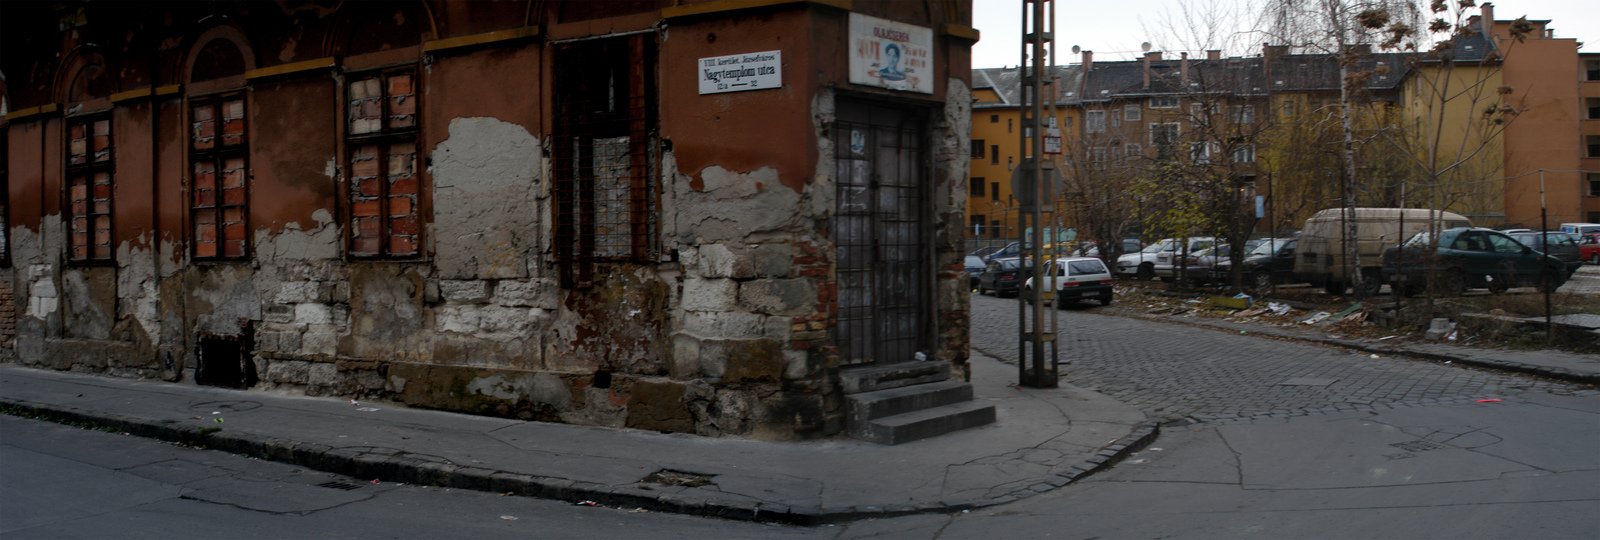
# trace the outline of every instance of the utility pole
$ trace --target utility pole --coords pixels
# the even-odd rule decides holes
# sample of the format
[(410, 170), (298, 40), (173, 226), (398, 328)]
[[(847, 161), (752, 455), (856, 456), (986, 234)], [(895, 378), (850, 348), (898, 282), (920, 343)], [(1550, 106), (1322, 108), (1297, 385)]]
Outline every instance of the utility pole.
[(1045, 158), (1044, 122), (1045, 102), (1054, 100), (1055, 92), (1047, 73), (1054, 56), (1053, 33), (1055, 0), (1022, 0), (1022, 37), (1019, 77), (1022, 99), (1020, 110), (1022, 128), (1019, 143), (1023, 157), (1022, 164), (1013, 173), (1013, 193), (1025, 194), (1024, 206), (1018, 217), (1019, 224), (1032, 246), (1023, 252), (1031, 255), (1031, 261), (1024, 261), (1031, 269), (1033, 291), (1030, 298), (1019, 293), (1018, 311), (1019, 353), (1019, 386), (1036, 388), (1053, 388), (1060, 384), (1057, 363), (1056, 310), (1049, 310), (1050, 318), (1047, 329), (1043, 304), (1046, 290), (1055, 293), (1055, 270), (1045, 275), (1045, 230), (1046, 216), (1054, 213), (1054, 164)]

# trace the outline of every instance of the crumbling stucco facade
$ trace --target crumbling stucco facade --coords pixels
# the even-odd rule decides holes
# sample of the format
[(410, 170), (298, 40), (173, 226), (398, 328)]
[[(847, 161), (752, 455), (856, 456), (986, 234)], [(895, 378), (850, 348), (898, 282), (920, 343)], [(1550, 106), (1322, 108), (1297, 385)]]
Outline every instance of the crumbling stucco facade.
[[(842, 103), (857, 111), (892, 110), (910, 137), (895, 146), (899, 175), (914, 182), (918, 206), (898, 210), (918, 231), (900, 267), (916, 280), (905, 348), (963, 368), (967, 357), (966, 289), (960, 250), (968, 152), (970, 2), (819, 1), (749, 2), (709, 0), (617, 2), (212, 3), (203, 14), (175, 5), (9, 3), (5, 9), (6, 268), (0, 271), (0, 356), (22, 365), (253, 389), (397, 401), (416, 406), (543, 421), (771, 439), (825, 436), (841, 431), (840, 366), (890, 360), (840, 350), (840, 308), (886, 299), (898, 282), (874, 281), (879, 296), (840, 295), (840, 154), (863, 143), (839, 140)], [(925, 29), (933, 36), (919, 74), (932, 82), (927, 92), (850, 83), (851, 19), (860, 15)], [(741, 92), (700, 93), (702, 58), (781, 50), (781, 86)], [(240, 145), (234, 155), (214, 149), (210, 135)], [(597, 120), (614, 117), (626, 128), (607, 133)], [(208, 243), (246, 246), (232, 258)], [(219, 101), (215, 123), (196, 104)], [(105, 240), (110, 255), (79, 248)], [(220, 165), (213, 174), (200, 157), (215, 154)]]

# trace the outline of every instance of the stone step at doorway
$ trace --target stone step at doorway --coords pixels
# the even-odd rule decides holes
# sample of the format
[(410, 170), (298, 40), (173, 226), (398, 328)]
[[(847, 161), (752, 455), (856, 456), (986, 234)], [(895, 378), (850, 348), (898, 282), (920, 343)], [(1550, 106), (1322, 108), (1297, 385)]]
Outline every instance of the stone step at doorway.
[(912, 361), (892, 364), (872, 365), (841, 370), (841, 381), (846, 393), (847, 430), (851, 437), (881, 444), (894, 445), (988, 424), (996, 421), (994, 405), (973, 402), (971, 384), (949, 380), (950, 364), (936, 361)]

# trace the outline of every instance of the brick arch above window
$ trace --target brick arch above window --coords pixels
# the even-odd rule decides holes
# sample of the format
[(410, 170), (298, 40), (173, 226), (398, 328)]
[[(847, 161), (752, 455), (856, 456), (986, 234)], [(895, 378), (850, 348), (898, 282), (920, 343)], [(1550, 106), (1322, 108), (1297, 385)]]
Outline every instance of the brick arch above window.
[(257, 67), (254, 50), (244, 33), (230, 24), (219, 24), (204, 31), (193, 40), (184, 58), (182, 76), (186, 92), (191, 95), (215, 92), (239, 88), (245, 85), (245, 74)]

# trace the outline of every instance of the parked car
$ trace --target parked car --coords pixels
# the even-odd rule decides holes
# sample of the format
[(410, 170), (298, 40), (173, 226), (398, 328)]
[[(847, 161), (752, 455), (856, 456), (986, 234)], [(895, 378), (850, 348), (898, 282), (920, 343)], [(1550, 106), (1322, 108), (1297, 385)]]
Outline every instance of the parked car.
[(1156, 253), (1153, 269), (1155, 275), (1165, 282), (1169, 282), (1176, 278), (1180, 271), (1187, 272), (1187, 264), (1181, 264), (1181, 258), (1189, 255), (1194, 254), (1218, 244), (1219, 240), (1212, 237), (1189, 237), (1187, 241), (1187, 249), (1183, 249), (1184, 242), (1174, 241)]
[[(1437, 291), (1444, 294), (1459, 294), (1472, 287), (1487, 288), (1494, 292), (1502, 292), (1512, 287), (1541, 285), (1552, 291), (1567, 281), (1565, 262), (1535, 250), (1498, 231), (1479, 228), (1454, 228), (1441, 231), (1434, 254), (1436, 274), (1434, 282)], [(1412, 236), (1401, 248), (1388, 248), (1382, 258), (1384, 275), (1387, 282), (1399, 283), (1407, 295), (1423, 291), (1429, 266), (1430, 234), (1425, 231)]]
[(984, 256), (986, 261), (1003, 258), (1010, 258), (1021, 257), (1023, 254), (1023, 246), (1021, 242), (1011, 242), (1001, 248)]
[(1595, 234), (1600, 234), (1600, 224), (1594, 223), (1562, 223), (1559, 227), (1560, 231), (1576, 234), (1580, 236), (1585, 236)]
[(1600, 234), (1582, 236), (1579, 244), (1580, 258), (1589, 262), (1589, 264), (1600, 266)]
[(1149, 245), (1137, 252), (1128, 253), (1119, 257), (1115, 265), (1115, 275), (1130, 276), (1140, 280), (1148, 280), (1156, 277), (1154, 269), (1156, 255), (1168, 246), (1174, 244), (1173, 239), (1165, 239)]
[(979, 281), (979, 277), (987, 266), (981, 256), (971, 255), (967, 255), (964, 259), (964, 268), (969, 277), (969, 288), (976, 288)]
[[(1472, 227), (1470, 220), (1458, 214), (1427, 209), (1373, 208), (1355, 208), (1350, 220), (1356, 225), (1356, 246), (1364, 290), (1367, 296), (1376, 295), (1387, 280), (1382, 280), (1381, 254), (1400, 241), (1429, 228), (1430, 220), (1439, 223), (1441, 228)], [(1354, 277), (1347, 275), (1345, 237), (1347, 225), (1342, 207), (1320, 210), (1307, 220), (1300, 235), (1296, 251), (1295, 280), (1322, 286), (1330, 294), (1343, 294)]]
[[(1192, 283), (1201, 284), (1213, 282), (1226, 281), (1226, 272), (1221, 280), (1215, 279), (1213, 270), (1217, 264), (1231, 261), (1232, 244), (1224, 241), (1203, 250), (1189, 256), (1185, 274)], [(1250, 239), (1245, 241), (1243, 247), (1247, 256), (1266, 239)]]
[(986, 246), (974, 250), (968, 253), (969, 256), (976, 256), (983, 260), (987, 260), (990, 255), (1001, 250), (1003, 246)]
[[(1295, 238), (1263, 239), (1252, 251), (1248, 252), (1242, 262), (1243, 283), (1245, 287), (1258, 292), (1270, 291), (1276, 284), (1293, 282), (1295, 248), (1298, 242)], [(1228, 259), (1223, 259), (1211, 268), (1210, 280), (1217, 282), (1228, 282), (1233, 263)]]
[[(1092, 298), (1097, 299), (1102, 306), (1110, 305), (1113, 300), (1113, 282), (1110, 270), (1100, 259), (1089, 257), (1071, 257), (1047, 261), (1040, 277), (1030, 278), (1024, 282), (1021, 294), (1023, 298), (1031, 301), (1035, 291), (1043, 288), (1046, 301), (1054, 303), (1057, 308), (1064, 309), (1067, 302)], [(1054, 292), (1050, 288), (1050, 275), (1054, 275)]]
[[(1549, 231), (1541, 232), (1532, 231), (1526, 232), (1509, 234), (1512, 238), (1529, 247), (1561, 260), (1566, 264), (1568, 279), (1583, 264), (1577, 235), (1555, 231)], [(1548, 237), (1548, 248), (1544, 243)]]
[(1022, 284), (1032, 269), (1025, 267), (1023, 263), (1024, 259), (1019, 257), (989, 259), (985, 268), (980, 275), (977, 288), (979, 294), (985, 294), (991, 290), (1000, 297), (1018, 293)]

